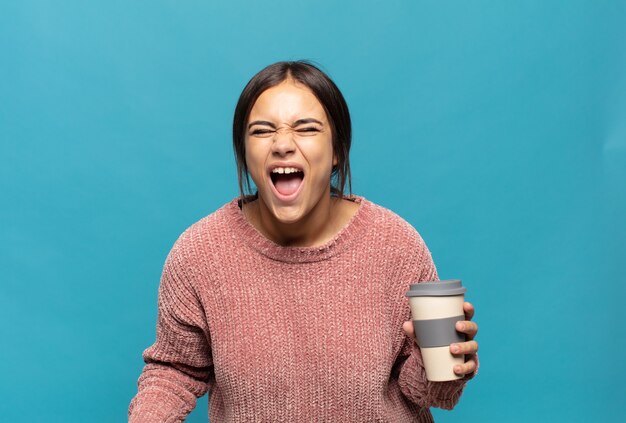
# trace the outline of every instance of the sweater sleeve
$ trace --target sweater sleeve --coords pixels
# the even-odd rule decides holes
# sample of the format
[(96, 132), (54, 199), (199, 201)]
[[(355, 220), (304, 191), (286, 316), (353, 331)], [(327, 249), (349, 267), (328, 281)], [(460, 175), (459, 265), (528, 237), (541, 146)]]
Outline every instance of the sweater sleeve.
[(196, 399), (207, 392), (212, 368), (209, 333), (202, 305), (191, 283), (193, 276), (192, 267), (184, 265), (188, 260), (180, 249), (175, 246), (170, 253), (166, 261), (160, 283), (159, 294), (156, 342), (143, 353), (145, 365), (138, 381), (138, 392), (131, 402), (128, 410), (129, 422), (133, 423), (150, 422), (183, 422), (185, 418), (195, 407)]
[[(398, 383), (403, 394), (408, 400), (422, 408), (435, 407), (450, 410), (458, 403), (467, 380), (473, 378), (476, 372), (458, 380), (442, 382), (432, 382), (427, 380), (423, 362), (421, 352), (415, 341), (403, 334), (404, 339), (396, 363), (399, 369)], [(420, 237), (419, 253), (410, 267), (417, 270), (414, 274), (420, 275), (415, 280), (420, 282), (438, 280), (437, 272), (430, 253)], [(410, 320), (410, 311), (405, 301), (404, 320)]]
[(457, 380), (442, 382), (432, 382), (427, 380), (420, 350), (416, 343), (411, 339), (407, 338), (400, 359), (404, 361), (401, 368), (399, 378), (399, 385), (402, 392), (410, 401), (423, 408), (434, 407), (450, 410), (458, 403), (464, 388), (467, 381), (475, 376), (476, 372)]

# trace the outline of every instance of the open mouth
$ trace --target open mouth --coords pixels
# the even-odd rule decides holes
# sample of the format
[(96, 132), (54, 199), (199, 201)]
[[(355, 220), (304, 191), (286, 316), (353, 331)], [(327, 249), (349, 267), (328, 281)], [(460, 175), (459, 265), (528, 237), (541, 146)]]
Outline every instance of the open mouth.
[(302, 170), (292, 167), (277, 167), (271, 170), (270, 175), (271, 180), (274, 187), (279, 194), (283, 196), (290, 196), (296, 193), (300, 187), (304, 178), (304, 174)]

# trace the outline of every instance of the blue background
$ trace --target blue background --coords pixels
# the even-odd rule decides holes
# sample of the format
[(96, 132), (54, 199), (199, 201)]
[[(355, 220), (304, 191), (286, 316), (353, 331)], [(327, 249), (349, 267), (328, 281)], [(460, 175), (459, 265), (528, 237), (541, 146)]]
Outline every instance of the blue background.
[[(163, 262), (173, 242), (184, 229), (238, 194), (230, 134), (232, 113), (240, 91), (253, 74), (273, 61), (304, 58), (316, 61), (336, 80), (351, 108), (354, 128), (353, 165), (354, 192), (397, 212), (416, 227), (429, 245), (442, 278), (462, 277), (476, 306), (482, 367), (453, 412), (433, 410), (437, 421), (521, 422), (526, 421), (622, 421), (626, 416), (623, 311), (626, 214), (626, 3), (622, 1), (458, 1), (277, 1), (251, 2), (173, 1), (3, 1), (0, 8), (0, 397), (2, 421), (123, 422), (142, 367), (141, 352), (154, 341), (157, 290)], [(206, 422), (206, 396), (187, 421)]]

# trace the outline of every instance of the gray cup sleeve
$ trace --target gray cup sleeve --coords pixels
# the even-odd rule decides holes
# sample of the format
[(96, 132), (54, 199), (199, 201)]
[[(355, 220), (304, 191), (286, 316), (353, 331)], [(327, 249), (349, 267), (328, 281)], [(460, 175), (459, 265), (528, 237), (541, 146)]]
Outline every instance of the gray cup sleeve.
[(465, 315), (460, 315), (446, 318), (427, 320), (413, 320), (413, 323), (418, 344), (420, 348), (426, 348), (447, 346), (453, 343), (460, 342), (465, 342), (466, 338), (464, 334), (456, 331), (455, 326), (455, 322), (465, 320)]

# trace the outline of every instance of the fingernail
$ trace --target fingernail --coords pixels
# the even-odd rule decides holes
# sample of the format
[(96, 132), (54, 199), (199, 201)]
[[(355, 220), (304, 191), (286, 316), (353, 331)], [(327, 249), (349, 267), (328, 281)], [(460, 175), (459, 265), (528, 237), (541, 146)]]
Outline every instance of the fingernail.
[(463, 329), (464, 331), (465, 327), (463, 323), (458, 323), (457, 328), (458, 326), (458, 330), (462, 331)]
[(459, 366), (455, 366), (454, 369), (455, 373), (457, 373), (457, 374), (461, 372), (461, 367)]
[(453, 344), (451, 348), (452, 352), (454, 353), (458, 353), (459, 351), (459, 346), (457, 344)]

